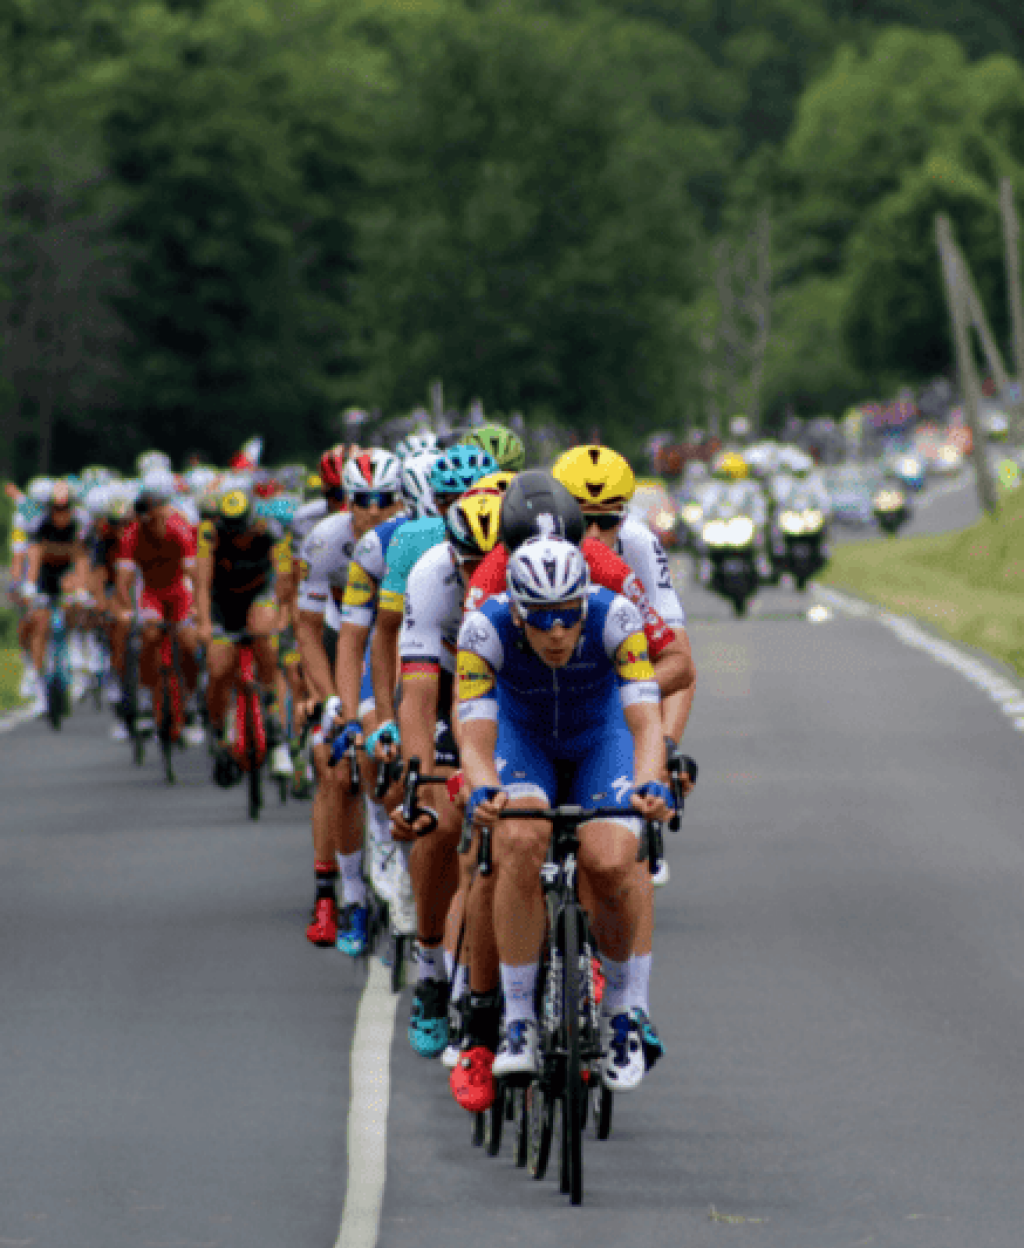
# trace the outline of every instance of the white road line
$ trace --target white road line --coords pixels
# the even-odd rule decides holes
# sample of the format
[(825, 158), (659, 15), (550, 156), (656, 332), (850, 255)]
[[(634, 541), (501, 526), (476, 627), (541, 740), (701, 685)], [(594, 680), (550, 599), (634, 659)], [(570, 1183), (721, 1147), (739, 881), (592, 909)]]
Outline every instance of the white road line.
[(372, 1248), (376, 1244), (386, 1177), (388, 1116), (390, 1089), (390, 1053), (399, 996), (391, 992), (389, 972), (372, 956), (367, 980), (358, 1009), (351, 1054), (351, 1090), (347, 1137), (348, 1173), (342, 1220), (335, 1248)]
[(862, 617), (869, 616), (890, 630), (904, 643), (927, 654), (936, 661), (951, 668), (990, 697), (1015, 729), (1024, 733), (1024, 689), (976, 657), (950, 642), (937, 638), (907, 617), (883, 610), (870, 603), (822, 586), (814, 586), (818, 596), (847, 614)]

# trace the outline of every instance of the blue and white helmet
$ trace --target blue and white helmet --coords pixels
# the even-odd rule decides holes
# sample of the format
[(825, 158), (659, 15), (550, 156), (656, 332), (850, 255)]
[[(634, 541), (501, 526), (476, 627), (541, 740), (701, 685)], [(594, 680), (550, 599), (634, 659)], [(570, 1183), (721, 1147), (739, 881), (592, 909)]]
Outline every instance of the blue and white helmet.
[(403, 462), (401, 480), (401, 493), (411, 513), (417, 518), (438, 515), (430, 482), (431, 472), (441, 453), (435, 450), (426, 450), (410, 456)]
[(524, 609), (554, 605), (585, 596), (590, 586), (590, 573), (585, 557), (577, 546), (559, 537), (536, 537), (528, 540), (518, 547), (509, 561), (506, 576), (508, 593), (515, 604)]

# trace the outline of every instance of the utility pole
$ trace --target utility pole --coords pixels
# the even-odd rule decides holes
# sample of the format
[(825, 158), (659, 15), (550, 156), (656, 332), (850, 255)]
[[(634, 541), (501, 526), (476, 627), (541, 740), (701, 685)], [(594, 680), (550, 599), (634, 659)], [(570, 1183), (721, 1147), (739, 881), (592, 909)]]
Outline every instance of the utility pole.
[(970, 270), (962, 251), (957, 246), (956, 255), (958, 271), (962, 278), (964, 291), (971, 320), (980, 338), (988, 367), (993, 377), (1000, 396), (1004, 395), (1010, 386), (1010, 379), (987, 318)]
[(998, 511), (998, 497), (989, 469), (986, 444), (979, 420), (979, 387), (968, 318), (969, 301), (963, 266), (954, 237), (951, 222), (944, 213), (936, 216), (936, 238), (942, 264), (952, 325), (958, 375), (966, 420), (972, 436), (972, 449), (980, 504), (986, 512), (993, 514)]
[(1014, 409), (1018, 433), (1022, 433), (1022, 414), (1024, 410), (1024, 400), (1020, 395), (1020, 389), (1024, 384), (1024, 304), (1022, 300), (1019, 243), (1020, 228), (1016, 210), (1012, 181), (1007, 177), (1001, 180), (1000, 193), (1000, 205), (1003, 225), (1008, 294), (1012, 326), (1014, 367), (1017, 393)]

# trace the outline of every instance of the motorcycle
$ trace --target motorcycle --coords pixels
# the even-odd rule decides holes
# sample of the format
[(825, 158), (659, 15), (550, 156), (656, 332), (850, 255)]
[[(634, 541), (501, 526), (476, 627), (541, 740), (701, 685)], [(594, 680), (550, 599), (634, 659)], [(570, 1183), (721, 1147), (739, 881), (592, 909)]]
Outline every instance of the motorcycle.
[(825, 516), (818, 506), (802, 501), (798, 501), (781, 509), (776, 519), (776, 531), (773, 538), (773, 567), (776, 577), (787, 571), (792, 575), (800, 592), (805, 589), (809, 580), (827, 564)]
[(894, 486), (888, 486), (875, 493), (872, 502), (872, 510), (880, 529), (889, 536), (895, 536), (899, 530), (910, 518), (910, 509), (906, 496), (901, 489)]
[(742, 617), (746, 612), (748, 602), (759, 586), (757, 531), (753, 519), (740, 513), (727, 517), (712, 518), (705, 522), (700, 533), (699, 579), (711, 589), (732, 602), (736, 615)]

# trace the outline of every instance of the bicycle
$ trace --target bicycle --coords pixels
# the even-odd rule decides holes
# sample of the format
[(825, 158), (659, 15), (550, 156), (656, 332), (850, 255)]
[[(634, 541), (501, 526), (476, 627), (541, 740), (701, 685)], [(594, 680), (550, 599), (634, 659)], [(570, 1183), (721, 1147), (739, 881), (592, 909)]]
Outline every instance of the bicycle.
[(44, 680), (46, 699), (47, 717), (53, 729), (59, 731), (63, 720), (71, 714), (71, 674), (69, 648), (69, 636), (63, 606), (58, 595), (50, 598), (49, 623), (49, 636), (44, 667)]
[(124, 677), (120, 710), (128, 732), (135, 764), (139, 766), (143, 765), (145, 754), (145, 744), (148, 733), (139, 729), (139, 692), (141, 684), (140, 670), (142, 647), (142, 628), (137, 618), (132, 621), (126, 641)]
[[(264, 692), (257, 679), (254, 642), (275, 633), (252, 633), (246, 630), (232, 637), (236, 645), (236, 690), (234, 730), (230, 751), (232, 761), (247, 777), (248, 814), (251, 820), (257, 820), (263, 807), (262, 772), (269, 750), (267, 725), (264, 713)], [(288, 777), (276, 777), (281, 804), (286, 803), (288, 796)]]
[[(594, 1097), (593, 1111), (598, 1138), (607, 1139), (611, 1128), (613, 1093), (600, 1082), (599, 1065), (603, 1053), (593, 971), (596, 948), (578, 892), (579, 825), (596, 819), (624, 817), (622, 808), (583, 808), (573, 804), (543, 809), (506, 807), (498, 819), (544, 820), (553, 824), (549, 855), (540, 872), (547, 914), (547, 928), (538, 980), (541, 1071), (536, 1079), (498, 1079), (494, 1104), (474, 1121), (473, 1143), (483, 1143), (492, 1157), (498, 1153), (505, 1119), (514, 1121), (516, 1165), (527, 1165), (535, 1180), (543, 1179), (548, 1167), (556, 1120), (560, 1118), (560, 1188), (575, 1206), (583, 1200), (583, 1133)], [(654, 875), (662, 865), (661, 824), (645, 820), (637, 857)], [(492, 874), (492, 828), (481, 827), (477, 862), (483, 876)], [(473, 825), (464, 825), (463, 843), (467, 848)]]
[(178, 638), (178, 624), (173, 621), (161, 621), (156, 626), (161, 634), (158, 683), (154, 698), (154, 714), (167, 784), (176, 783), (173, 761), (173, 749), (180, 744), (181, 732), (184, 724), (183, 685)]

